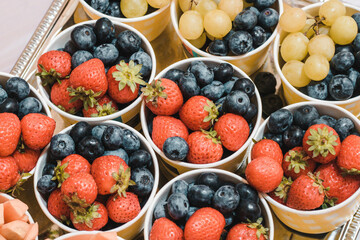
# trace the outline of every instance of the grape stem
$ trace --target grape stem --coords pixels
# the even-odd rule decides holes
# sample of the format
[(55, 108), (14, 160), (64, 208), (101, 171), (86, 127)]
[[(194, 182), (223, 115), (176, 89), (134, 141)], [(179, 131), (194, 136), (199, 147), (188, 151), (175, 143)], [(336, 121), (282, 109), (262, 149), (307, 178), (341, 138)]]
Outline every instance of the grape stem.
[(312, 29), (313, 29), (316, 35), (319, 35), (319, 25), (324, 23), (321, 22), (326, 19), (322, 18), (319, 18), (319, 16), (316, 16), (312, 18), (315, 19), (315, 23), (310, 26), (308, 30), (303, 34), (306, 36), (307, 36), (307, 35), (311, 28)]
[(197, 0), (191, 0), (190, 3), (189, 11), (190, 9), (191, 11), (193, 4), (196, 5), (199, 3), (195, 1)]

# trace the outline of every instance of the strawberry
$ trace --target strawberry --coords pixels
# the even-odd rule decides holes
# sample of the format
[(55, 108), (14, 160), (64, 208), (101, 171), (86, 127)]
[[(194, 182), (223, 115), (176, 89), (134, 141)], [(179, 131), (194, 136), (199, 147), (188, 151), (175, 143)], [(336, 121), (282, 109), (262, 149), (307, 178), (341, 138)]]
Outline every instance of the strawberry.
[(251, 154), (251, 158), (252, 160), (262, 156), (266, 156), (278, 161), (281, 165), (283, 157), (282, 151), (278, 143), (270, 139), (263, 139), (258, 142), (255, 143), (252, 149)]
[(49, 211), (51, 215), (52, 215), (59, 220), (63, 220), (64, 221), (70, 218), (70, 209), (63, 199), (63, 196), (60, 189), (55, 189), (50, 195), (47, 204), (48, 211)]
[(204, 130), (200, 131), (196, 131), (190, 134), (187, 140), (189, 147), (189, 152), (187, 156), (188, 162), (198, 164), (204, 164), (211, 163), (219, 161), (222, 157), (223, 153), (223, 149), (220, 140), (215, 136), (217, 135), (216, 131), (207, 131)]
[(94, 107), (96, 102), (96, 98), (100, 98), (105, 94), (108, 89), (108, 82), (106, 78), (105, 70), (103, 62), (100, 59), (94, 58), (85, 62), (78, 66), (71, 72), (69, 80), (70, 82), (70, 86), (67, 90), (71, 93), (69, 95), (75, 97), (70, 101), (75, 101), (79, 99), (83, 101), (84, 107), (86, 109), (89, 107)]
[(189, 218), (185, 225), (184, 234), (185, 240), (204, 240), (202, 239), (211, 240), (216, 240), (220, 239), (223, 230), (225, 226), (225, 219), (223, 215), (218, 211), (214, 209), (209, 207), (205, 207), (198, 210)]
[(183, 230), (170, 220), (164, 217), (161, 217), (163, 218), (156, 219), (151, 229), (150, 236), (149, 240), (183, 240), (184, 238), (183, 234)]
[(50, 142), (54, 132), (56, 125), (55, 120), (49, 117), (42, 114), (36, 113), (30, 113), (25, 116), (21, 121), (21, 129), (22, 135), (25, 145), (34, 150), (39, 150), (45, 147)]
[(179, 114), (182, 122), (190, 129), (194, 131), (202, 130), (208, 130), (213, 125), (215, 120), (219, 114), (218, 109), (212, 101), (207, 98), (203, 96), (194, 96), (187, 100), (180, 110)]
[(162, 149), (163, 145), (167, 138), (176, 136), (181, 137), (187, 140), (189, 134), (187, 129), (183, 122), (180, 120), (170, 116), (156, 116), (153, 120), (152, 141), (153, 139), (154, 144), (160, 149)]
[(217, 132), (224, 147), (231, 151), (236, 151), (240, 149), (244, 144), (247, 140), (250, 132), (249, 126), (246, 120), (241, 116), (231, 113), (227, 113), (219, 118), (218, 122), (215, 123), (214, 130)]
[(360, 174), (360, 137), (355, 135), (350, 135), (343, 140), (341, 149), (339, 155), (337, 159), (337, 164), (340, 168), (342, 171), (353, 174)]
[(71, 71), (71, 58), (70, 54), (64, 51), (53, 50), (40, 55), (37, 66), (38, 72), (35, 76), (39, 76), (42, 80), (42, 86), (51, 85), (56, 81), (60, 83), (62, 78), (63, 79), (69, 75)]
[(259, 218), (257, 222), (253, 223), (244, 223), (238, 224), (232, 227), (229, 232), (227, 236), (226, 240), (242, 240), (240, 239), (249, 240), (263, 240), (267, 239), (267, 233), (270, 229), (265, 228), (261, 225), (262, 219), (263, 218)]
[(18, 172), (18, 167), (13, 157), (9, 156), (7, 157), (0, 157), (0, 191), (4, 191), (9, 189), (17, 183), (17, 182), (20, 178), (20, 176)]
[(135, 194), (130, 192), (126, 192), (125, 196), (120, 196), (117, 194), (112, 195), (108, 200), (106, 206), (107, 209), (109, 214), (109, 218), (113, 220), (114, 222), (119, 223), (126, 223), (130, 221), (136, 217), (139, 213), (141, 210), (140, 204), (138, 198)]
[(282, 163), (282, 167), (284, 171), (284, 175), (287, 177), (291, 177), (294, 180), (301, 175), (307, 175), (308, 172), (313, 172), (316, 167), (316, 162), (309, 157), (303, 149), (302, 147), (295, 147), (289, 151), (285, 154), (284, 159)]
[(319, 173), (319, 178), (324, 181), (322, 183), (325, 188), (329, 188), (327, 192), (326, 191), (326, 196), (331, 199), (336, 198), (334, 203), (338, 204), (344, 201), (348, 198), (358, 190), (360, 186), (360, 180), (359, 176), (347, 175), (342, 175), (340, 169), (334, 162), (330, 162), (329, 164), (322, 165), (317, 168), (316, 173)]
[(298, 210), (310, 210), (315, 209), (319, 207), (323, 204), (325, 196), (325, 189), (322, 184), (322, 180), (313, 174), (308, 172), (308, 175), (302, 175), (297, 178), (292, 184), (290, 189), (288, 193), (288, 197), (286, 203), (287, 206)]
[(86, 110), (87, 109), (83, 109), (83, 113), (84, 117), (98, 117), (110, 115), (118, 111), (118, 107), (115, 102), (115, 101), (110, 98), (109, 96), (105, 95), (99, 99), (94, 107), (91, 107)]
[(55, 169), (55, 177), (58, 182), (60, 187), (63, 182), (69, 177), (72, 175), (83, 172), (86, 173), (90, 173), (91, 166), (89, 162), (84, 158), (80, 155), (76, 154), (71, 154), (65, 158), (61, 161), (62, 162), (58, 161), (58, 165)]
[(0, 113), (0, 157), (5, 157), (10, 155), (14, 152), (17, 147), (20, 138), (21, 130), (20, 120), (19, 119), (15, 114), (11, 113)]
[(283, 170), (280, 164), (275, 160), (271, 158), (267, 157), (260, 157), (251, 161), (247, 166), (245, 172), (246, 178), (251, 186), (253, 186), (257, 191), (267, 193), (273, 191), (281, 183), (283, 175)]
[(340, 151), (341, 145), (339, 136), (334, 129), (324, 124), (316, 124), (309, 127), (305, 134), (303, 138), (303, 147), (307, 154), (315, 161), (324, 164), (328, 163), (336, 158)]
[(123, 159), (117, 156), (111, 155), (107, 156), (103, 156), (95, 159), (91, 167), (91, 173), (97, 185), (99, 194), (104, 195), (117, 192), (120, 195), (125, 194), (125, 192), (130, 185), (134, 185), (134, 181), (130, 180), (131, 173), (130, 169)]
[(277, 188), (273, 191), (267, 194), (276, 201), (284, 205), (285, 205), (288, 195), (288, 193), (293, 182), (290, 176), (289, 178), (283, 177), (281, 182)]
[(132, 101), (138, 97), (139, 85), (146, 85), (146, 82), (142, 80), (140, 72), (142, 65), (138, 64), (137, 66), (132, 60), (127, 65), (123, 60), (119, 64), (114, 66), (110, 68), (107, 74), (107, 79), (109, 86), (109, 94), (112, 99), (119, 103), (128, 103)]
[(144, 88), (140, 89), (143, 93), (145, 100), (146, 106), (156, 115), (172, 115), (178, 112), (183, 104), (183, 97), (179, 87), (176, 83), (166, 78), (161, 78), (163, 79), (156, 80), (149, 84)]
[(51, 89), (50, 96), (51, 101), (60, 109), (64, 111), (69, 113), (74, 114), (80, 110), (82, 108), (83, 104), (81, 100), (80, 99), (74, 100), (73, 99), (74, 97), (69, 96), (70, 92), (69, 93), (68, 89), (70, 86), (70, 81), (68, 80), (64, 80), (60, 83), (56, 82), (52, 87)]
[(70, 213), (70, 217), (71, 221), (76, 229), (80, 231), (88, 231), (99, 230), (107, 224), (108, 220), (108, 213), (106, 207), (101, 203), (95, 201), (86, 211), (85, 213), (71, 212)]
[(15, 160), (20, 172), (28, 172), (32, 170), (36, 165), (37, 162), (40, 155), (40, 151), (38, 150), (33, 150), (29, 148), (25, 148), (24, 150), (18, 150), (14, 152), (12, 156), (13, 156), (14, 160)]

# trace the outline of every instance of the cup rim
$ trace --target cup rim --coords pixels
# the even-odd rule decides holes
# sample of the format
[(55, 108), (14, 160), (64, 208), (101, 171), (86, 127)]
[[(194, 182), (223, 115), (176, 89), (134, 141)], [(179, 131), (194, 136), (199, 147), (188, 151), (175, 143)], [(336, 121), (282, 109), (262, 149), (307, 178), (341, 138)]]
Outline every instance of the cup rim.
[[(55, 238), (55, 240), (65, 240), (69, 237), (71, 237), (83, 235), (87, 235), (91, 236), (92, 235), (97, 235), (95, 234), (100, 233), (104, 231), (79, 231), (77, 232), (67, 233), (58, 237), (59, 238)], [(124, 239), (118, 236), (117, 235), (117, 239), (120, 240), (124, 240)]]

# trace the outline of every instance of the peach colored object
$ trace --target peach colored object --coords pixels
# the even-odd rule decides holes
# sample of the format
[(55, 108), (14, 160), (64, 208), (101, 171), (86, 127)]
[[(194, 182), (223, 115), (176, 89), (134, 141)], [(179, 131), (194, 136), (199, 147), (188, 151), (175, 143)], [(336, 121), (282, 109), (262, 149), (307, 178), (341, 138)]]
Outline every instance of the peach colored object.
[(23, 222), (19, 220), (15, 220), (15, 221), (10, 222), (3, 225), (0, 230), (0, 234), (9, 240), (24, 240), (24, 239), (30, 228), (30, 224)]
[(5, 223), (7, 223), (20, 219), (25, 214), (28, 209), (28, 206), (24, 203), (21, 201), (17, 199), (13, 199), (8, 201), (3, 204), (4, 206), (4, 215)]
[(38, 235), (39, 228), (38, 223), (33, 223), (35, 224), (31, 224), (30, 227), (30, 228), (27, 233), (24, 239), (25, 240), (34, 240)]

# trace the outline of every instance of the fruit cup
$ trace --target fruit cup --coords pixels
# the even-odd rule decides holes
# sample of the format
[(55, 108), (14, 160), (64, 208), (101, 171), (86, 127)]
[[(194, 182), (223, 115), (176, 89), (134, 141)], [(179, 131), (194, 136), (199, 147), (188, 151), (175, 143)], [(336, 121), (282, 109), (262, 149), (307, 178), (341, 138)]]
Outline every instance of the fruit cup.
[[(141, 148), (144, 149), (150, 153), (152, 160), (152, 165), (149, 169), (154, 177), (154, 186), (150, 193), (146, 202), (137, 216), (130, 221), (124, 224), (120, 225), (112, 226), (107, 229), (109, 231), (113, 231), (117, 232), (120, 237), (127, 239), (132, 239), (140, 232), (143, 227), (146, 212), (152, 201), (156, 193), (159, 179), (159, 174), (158, 165), (157, 161), (156, 156), (150, 145), (142, 135), (138, 132), (126, 124), (111, 120), (100, 123), (103, 125), (112, 126), (117, 126), (130, 131), (140, 139), (141, 144)], [(74, 228), (70, 227), (64, 224), (57, 219), (48, 211), (47, 204), (47, 200), (41, 195), (37, 189), (38, 181), (42, 176), (42, 173), (47, 161), (50, 150), (49, 151), (50, 145), (42, 152), (35, 171), (34, 178), (34, 189), (36, 198), (42, 210), (47, 217), (55, 224), (67, 232), (79, 232)], [(74, 125), (64, 128), (60, 133), (65, 133), (69, 134)], [(98, 125), (92, 122), (91, 126)]]
[[(96, 122), (100, 122), (106, 120), (112, 120), (112, 119), (129, 124), (133, 127), (140, 125), (139, 122), (139, 115), (138, 115), (140, 107), (141, 97), (138, 97), (134, 100), (128, 105), (119, 109), (119, 111), (109, 115), (98, 117), (82, 117), (75, 115), (69, 113), (62, 110), (53, 103), (50, 99), (50, 87), (43, 87), (40, 77), (37, 77), (37, 82), (40, 93), (49, 107), (54, 110), (69, 124), (75, 123), (79, 121)], [(144, 50), (151, 57), (152, 65), (152, 69), (149, 78), (149, 82), (151, 82), (155, 75), (156, 67), (156, 60), (154, 52), (148, 40), (138, 31), (132, 27), (127, 25), (123, 23), (114, 23), (115, 27), (116, 35), (125, 30), (129, 30), (134, 32), (141, 38), (142, 42), (141, 46)], [(71, 32), (78, 26), (89, 24), (94, 26), (96, 22), (95, 20), (91, 20), (86, 22), (80, 23), (68, 28), (55, 37), (47, 47), (44, 51), (44, 53), (52, 50), (56, 50), (63, 47), (70, 40)]]
[(111, 19), (115, 23), (123, 23), (132, 26), (140, 32), (150, 41), (154, 40), (156, 38), (164, 31), (170, 20), (170, 3), (163, 7), (149, 14), (140, 17), (130, 18), (124, 18), (126, 17), (121, 18), (110, 16), (100, 12), (91, 7), (85, 0), (79, 0), (83, 8), (86, 13), (90, 18), (95, 20), (104, 17)]
[[(255, 93), (251, 100), (251, 102), (257, 106), (258, 111), (252, 121), (254, 128), (247, 140), (240, 149), (228, 156), (216, 162), (204, 164), (196, 164), (183, 161), (174, 161), (166, 157), (162, 150), (155, 145), (149, 133), (148, 124), (149, 120), (150, 110), (145, 106), (145, 102), (143, 102), (140, 111), (142, 128), (145, 136), (156, 153), (159, 154), (162, 160), (161, 162), (165, 170), (164, 174), (169, 178), (171, 178), (188, 171), (196, 169), (211, 168), (217, 168), (229, 171), (234, 172), (239, 168), (245, 155), (245, 151), (257, 131), (259, 125), (261, 120), (261, 111), (262, 113), (260, 96), (257, 89), (255, 87)], [(227, 63), (221, 60), (206, 58), (191, 58), (180, 61), (169, 66), (159, 73), (156, 77), (156, 79), (160, 79), (171, 69), (176, 69), (185, 70), (189, 66), (191, 62), (199, 60), (204, 62), (207, 66), (212, 67), (219, 65), (221, 63)], [(234, 72), (234, 76), (241, 78), (242, 77), (249, 78), (244, 72), (235, 66), (233, 66)]]
[[(280, 76), (282, 83), (282, 87), (285, 99), (287, 104), (300, 103), (298, 102), (309, 101), (325, 102), (328, 104), (335, 104), (346, 109), (356, 116), (360, 115), (360, 106), (358, 103), (360, 99), (360, 95), (346, 100), (341, 101), (319, 100), (311, 97), (303, 93), (296, 88), (288, 81), (284, 75), (281, 70), (285, 63), (280, 54), (280, 45), (283, 40), (288, 34), (283, 31), (276, 36), (274, 44), (274, 61), (277, 72)], [(303, 8), (304, 11), (312, 16), (317, 16), (319, 11), (320, 6), (324, 3), (315, 3), (317, 4), (312, 4)], [(360, 12), (360, 8), (355, 6), (344, 3), (346, 10), (346, 15), (349, 16), (357, 12)]]
[[(263, 196), (269, 204), (271, 208), (280, 220), (289, 227), (301, 232), (316, 234), (328, 232), (333, 230), (342, 225), (351, 218), (358, 208), (360, 204), (360, 189), (358, 189), (352, 196), (339, 204), (326, 209), (305, 211), (293, 209), (277, 202), (267, 194), (263, 194)], [(348, 111), (338, 106), (316, 101), (318, 102), (302, 102), (283, 107), (293, 113), (298, 108), (305, 105), (312, 105), (317, 109), (320, 115), (328, 115), (333, 117), (336, 119), (344, 117), (350, 118), (355, 125), (355, 130), (360, 131), (360, 121)], [(257, 133), (253, 139), (257, 141), (263, 139), (264, 134), (268, 132), (267, 124), (269, 119), (268, 117), (260, 126)], [(251, 160), (251, 150), (254, 145), (252, 142), (247, 152), (249, 163)]]
[[(94, 236), (100, 233), (101, 234), (105, 233), (104, 232), (98, 231), (86, 232), (88, 231), (80, 231), (78, 232), (65, 234), (55, 239), (58, 240), (84, 240), (93, 239), (95, 240), (96, 236), (95, 238)], [(107, 240), (123, 240), (123, 238), (110, 236), (107, 238), (102, 238), (100, 239)]]

